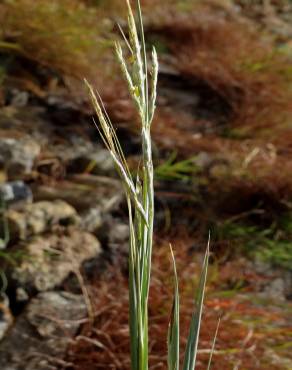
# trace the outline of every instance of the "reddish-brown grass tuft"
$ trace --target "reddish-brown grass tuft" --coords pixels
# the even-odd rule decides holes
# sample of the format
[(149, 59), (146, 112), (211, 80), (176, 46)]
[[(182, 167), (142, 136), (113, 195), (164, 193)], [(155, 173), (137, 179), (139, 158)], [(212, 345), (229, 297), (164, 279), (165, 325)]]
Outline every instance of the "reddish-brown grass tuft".
[[(214, 360), (213, 369), (218, 370), (223, 368), (232, 369), (238, 362), (243, 368), (254, 369), (267, 369), (280, 370), (281, 366), (274, 365), (272, 359), (265, 354), (270, 346), (274, 347), (288, 339), (289, 331), (286, 325), (281, 326), (285, 316), (278, 311), (259, 305), (253, 304), (251, 300), (244, 298), (243, 291), (237, 298), (235, 290), (228, 299), (228, 293), (220, 295), (219, 285), (227, 287), (230, 280), (246, 282), (246, 292), (252, 291), (259, 277), (239, 262), (238, 265), (226, 264), (218, 276), (216, 266), (210, 267), (210, 279), (214, 282), (208, 285), (207, 294), (203, 319), (198, 362), (198, 370), (205, 369), (208, 361), (208, 355), (219, 315), (221, 322)], [(128, 311), (128, 296), (127, 279), (118, 270), (112, 269), (107, 275), (93, 285), (92, 290), (95, 313), (95, 322), (93, 327), (84, 326), (79, 336), (69, 350), (67, 360), (74, 363), (74, 370), (80, 370), (115, 369), (126, 370), (130, 369), (129, 352)], [(159, 246), (155, 246), (154, 252), (153, 271), (149, 305), (150, 323), (150, 369), (166, 369), (166, 339), (173, 289), (172, 270), (168, 243), (163, 243)], [(181, 292), (181, 334), (182, 354), (185, 346), (188, 329), (188, 324), (192, 313), (195, 289), (200, 271), (200, 263), (189, 250), (190, 239), (183, 241), (178, 239), (174, 242)], [(269, 332), (270, 338), (266, 337)], [(260, 316), (261, 320), (257, 322)]]

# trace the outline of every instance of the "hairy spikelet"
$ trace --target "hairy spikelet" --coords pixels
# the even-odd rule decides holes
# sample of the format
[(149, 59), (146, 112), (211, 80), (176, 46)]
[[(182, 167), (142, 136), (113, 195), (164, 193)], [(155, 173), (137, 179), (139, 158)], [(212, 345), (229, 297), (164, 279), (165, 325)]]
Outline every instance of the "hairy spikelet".
[(157, 97), (157, 89), (158, 73), (159, 67), (157, 53), (155, 48), (153, 46), (152, 55), (152, 60), (151, 79), (151, 87), (150, 106), (149, 119), (149, 123), (150, 125), (152, 121), (154, 116), (155, 110), (155, 105)]

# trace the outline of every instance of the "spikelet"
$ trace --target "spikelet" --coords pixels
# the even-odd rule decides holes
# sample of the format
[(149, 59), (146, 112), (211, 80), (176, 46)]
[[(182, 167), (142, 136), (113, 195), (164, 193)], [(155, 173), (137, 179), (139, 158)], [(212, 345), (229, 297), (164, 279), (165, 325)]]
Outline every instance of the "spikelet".
[(150, 105), (149, 112), (149, 125), (151, 125), (154, 115), (156, 106), (157, 92), (157, 86), (158, 76), (159, 66), (157, 54), (155, 47), (153, 47), (152, 52), (152, 59), (151, 80), (151, 93), (149, 105)]
[(125, 61), (120, 43), (116, 42), (115, 47), (116, 55), (122, 71), (122, 73), (128, 85), (128, 88), (131, 96), (136, 106), (139, 113), (140, 117), (144, 114), (143, 113), (142, 103), (140, 99), (139, 90), (138, 86), (135, 86), (133, 82), (132, 78), (129, 72)]
[(146, 223), (147, 223), (147, 220), (145, 212), (141, 203), (139, 202), (134, 183), (131, 178), (122, 153), (121, 152), (120, 145), (114, 131), (111, 123), (107, 117), (106, 117), (90, 84), (85, 80), (85, 82), (88, 88), (91, 99), (100, 123), (101, 128), (100, 133), (103, 140), (108, 149), (111, 156), (114, 162), (119, 173), (126, 191), (134, 203), (137, 209), (140, 213)]
[(134, 16), (130, 5), (129, 0), (127, 0), (128, 10), (128, 22), (130, 41), (130, 45), (132, 50), (133, 70), (133, 79), (134, 85), (138, 87), (139, 93), (140, 102), (142, 107), (145, 106), (146, 101), (144, 85), (145, 80), (145, 76), (143, 63), (141, 55), (141, 45), (140, 45)]

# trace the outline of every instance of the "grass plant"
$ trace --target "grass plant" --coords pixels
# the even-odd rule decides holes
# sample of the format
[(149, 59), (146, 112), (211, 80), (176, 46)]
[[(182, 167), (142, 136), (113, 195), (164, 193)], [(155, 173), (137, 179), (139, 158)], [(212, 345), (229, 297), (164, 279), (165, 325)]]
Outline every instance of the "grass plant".
[(292, 258), (292, 247), (291, 240), (292, 220), (291, 215), (285, 215), (274, 221), (269, 225), (261, 226), (246, 222), (235, 222), (231, 220), (227, 220), (217, 224), (217, 238), (219, 243), (225, 240), (230, 240), (237, 248), (237, 252), (243, 252), (250, 257), (255, 258), (276, 267), (284, 268), (289, 270), (291, 268)]
[[(151, 125), (154, 115), (157, 90), (158, 66), (157, 54), (154, 47), (152, 50), (150, 78), (148, 81), (148, 67), (140, 1), (136, 0), (137, 16), (137, 27), (129, 0), (127, 0), (128, 10), (128, 27), (129, 41), (122, 30), (121, 31), (128, 49), (128, 54), (125, 58), (120, 42), (115, 42), (115, 51), (123, 75), (128, 85), (129, 92), (134, 103), (141, 121), (141, 132), (142, 150), (141, 163), (137, 172), (137, 178), (133, 177), (129, 169), (116, 133), (99, 95), (86, 80), (90, 96), (99, 121), (96, 125), (105, 144), (114, 162), (122, 181), (128, 204), (130, 233), (129, 262), (129, 319), (131, 350), (131, 369), (136, 370), (148, 370), (148, 305), (153, 237), (154, 203), (153, 169), (151, 141)], [(191, 370), (195, 368), (204, 295), (208, 267), (209, 245), (208, 245), (203, 264), (203, 268), (197, 293), (196, 308), (192, 316), (183, 365), (183, 370)], [(168, 334), (168, 370), (178, 370), (180, 365), (179, 346), (179, 301), (178, 282), (173, 254), (171, 250), (174, 268), (175, 285), (172, 311)]]
[(199, 168), (195, 162), (196, 157), (195, 156), (182, 160), (176, 161), (177, 153), (173, 152), (166, 161), (162, 163), (155, 168), (155, 175), (157, 179), (170, 181), (172, 180), (187, 181), (191, 179), (191, 177), (199, 172)]

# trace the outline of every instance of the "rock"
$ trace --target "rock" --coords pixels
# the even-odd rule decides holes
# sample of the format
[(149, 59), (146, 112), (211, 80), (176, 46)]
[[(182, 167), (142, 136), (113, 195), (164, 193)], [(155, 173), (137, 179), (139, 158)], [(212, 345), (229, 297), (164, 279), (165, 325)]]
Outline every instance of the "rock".
[(285, 290), (285, 296), (288, 300), (292, 301), (292, 273), (291, 269), (286, 271), (285, 272), (284, 276)]
[(103, 245), (106, 246), (107, 257), (111, 260), (112, 263), (118, 263), (120, 267), (124, 268), (127, 264), (128, 257), (129, 237), (129, 226), (119, 219), (109, 214), (104, 217), (104, 221), (102, 225), (95, 233)]
[(195, 159), (195, 163), (199, 168), (204, 169), (209, 167), (212, 163), (214, 159), (214, 156), (209, 153), (201, 151), (198, 155), (197, 155)]
[(27, 185), (22, 181), (12, 181), (14, 182), (10, 182), (0, 185), (0, 197), (6, 202), (4, 203), (12, 204), (22, 202), (27, 202), (31, 203), (33, 199), (32, 191), (31, 190), (29, 186)]
[(22, 91), (18, 89), (14, 88), (10, 90), (10, 98), (9, 105), (16, 107), (23, 107), (27, 106), (29, 98), (29, 93), (26, 91)]
[(47, 201), (42, 201), (26, 205), (19, 209), (9, 209), (7, 212), (7, 218), (10, 232), (10, 236), (12, 240), (20, 239), (25, 240), (30, 236), (39, 234), (51, 229), (53, 225), (59, 224), (66, 225), (78, 223), (79, 219), (76, 211), (72, 206), (61, 200), (56, 200), (51, 202)]
[(292, 300), (292, 272), (291, 270), (275, 267), (269, 263), (256, 259), (252, 264), (253, 270), (265, 277), (263, 282), (260, 287), (261, 292), (259, 294), (264, 298), (270, 299), (274, 299), (279, 301)]
[(75, 158), (70, 162), (68, 167), (68, 171), (74, 173), (81, 173), (86, 172), (95, 175), (117, 177), (117, 172), (113, 161), (111, 157), (106, 149), (100, 149), (93, 150), (81, 156)]
[(283, 278), (278, 277), (278, 278), (273, 279), (270, 283), (265, 286), (263, 292), (260, 293), (260, 297), (261, 296), (268, 299), (272, 299), (276, 300), (280, 302), (284, 302), (285, 300), (285, 282)]
[(86, 173), (90, 173), (95, 175), (116, 177), (117, 173), (112, 159), (108, 151), (103, 146), (94, 143), (85, 137), (75, 135), (70, 136), (66, 144), (55, 145), (51, 150), (54, 155), (62, 159), (67, 165), (67, 172), (75, 174)]
[(39, 294), (34, 298), (30, 302), (23, 313), (17, 318), (15, 323), (4, 339), (0, 343), (0, 370), (55, 370), (61, 361), (72, 338), (77, 332), (80, 325), (80, 321), (86, 317), (86, 308), (83, 297), (79, 295), (75, 295), (65, 292), (47, 292)]
[(7, 296), (3, 293), (1, 293), (0, 296), (0, 341), (1, 341), (10, 327), (13, 321), (13, 318), (9, 308), (9, 300)]
[(269, 280), (264, 286), (261, 292), (260, 291), (260, 296), (268, 299), (272, 299), (280, 302), (284, 302), (292, 299), (292, 275), (291, 271), (285, 271), (275, 270), (274, 277)]
[(101, 228), (103, 224), (103, 218), (100, 209), (96, 208), (90, 208), (81, 214), (81, 217), (80, 226), (82, 229), (95, 234), (97, 230)]
[(108, 247), (111, 254), (110, 258), (111, 258), (113, 263), (118, 263), (122, 268), (126, 268), (128, 262), (129, 238), (129, 226), (126, 224), (118, 220), (114, 220), (116, 221), (110, 226), (109, 230), (108, 243)]
[(32, 140), (43, 148), (47, 146), (49, 142), (51, 142), (54, 137), (54, 129), (45, 118), (46, 109), (40, 105), (34, 106), (30, 104), (29, 109), (26, 107), (21, 108), (9, 105), (10, 106), (1, 107), (0, 114), (0, 129), (2, 138), (12, 138), (16, 140), (27, 138)]
[(49, 200), (60, 199), (72, 205), (76, 210), (81, 212), (93, 207), (97, 208), (103, 212), (109, 212), (118, 208), (124, 198), (123, 188), (119, 180), (106, 177), (89, 175), (76, 175), (69, 178), (70, 181), (59, 182), (58, 187), (44, 186), (39, 186), (34, 189), (33, 193), (36, 200)]
[(50, 150), (54, 156), (61, 158), (64, 162), (69, 163), (75, 159), (84, 156), (93, 151), (95, 147), (100, 148), (100, 146), (93, 144), (90, 140), (85, 138), (81, 136), (77, 136), (76, 134), (71, 134), (67, 139), (66, 143), (56, 144), (50, 148)]
[(129, 238), (129, 225), (117, 220), (110, 226), (109, 231), (109, 243), (115, 244), (119, 244), (123, 243), (128, 242)]
[(61, 285), (64, 280), (73, 272), (80, 268), (84, 262), (97, 257), (101, 252), (100, 244), (96, 237), (89, 233), (79, 230), (69, 230), (65, 233), (53, 234), (43, 236), (39, 236), (28, 242), (20, 243), (11, 249), (21, 251), (23, 257), (20, 263), (12, 268), (8, 277), (14, 287), (21, 288), (30, 295), (36, 291), (45, 291), (50, 290)]
[(29, 300), (29, 296), (25, 290), (21, 287), (17, 287), (19, 288), (16, 288), (15, 296), (15, 300), (16, 302), (22, 304), (20, 303), (25, 303)]
[(36, 159), (40, 153), (40, 145), (33, 139), (27, 135), (16, 139), (12, 137), (4, 137), (0, 138), (0, 165), (6, 169), (9, 178), (14, 179), (24, 174), (29, 174), (32, 170), (34, 163)]

